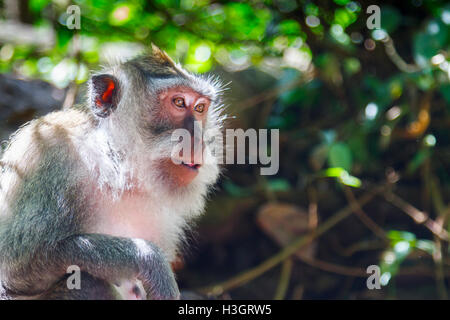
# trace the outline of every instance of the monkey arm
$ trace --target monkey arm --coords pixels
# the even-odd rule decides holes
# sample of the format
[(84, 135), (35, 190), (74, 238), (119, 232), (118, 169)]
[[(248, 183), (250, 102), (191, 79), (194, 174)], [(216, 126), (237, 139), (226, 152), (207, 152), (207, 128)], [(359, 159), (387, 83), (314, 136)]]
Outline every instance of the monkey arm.
[(100, 234), (82, 234), (90, 222), (90, 203), (88, 194), (82, 191), (83, 187), (75, 177), (79, 175), (78, 167), (70, 158), (61, 145), (53, 150), (47, 149), (47, 153), (36, 166), (35, 171), (25, 174), (18, 182), (19, 188), (7, 198), (9, 211), (0, 219), (0, 273), (2, 277), (0, 287), (4, 287), (13, 296), (35, 296), (47, 291), (65, 276), (68, 266), (76, 265), (84, 272), (114, 285), (125, 279), (131, 280), (137, 278), (141, 281), (149, 299), (178, 299), (179, 293), (173, 273), (161, 250), (155, 245), (145, 240), (121, 238)]
[[(142, 281), (143, 286), (149, 299), (179, 299), (179, 291), (172, 271), (162, 252), (157, 246), (150, 242), (139, 239), (132, 239), (116, 237), (100, 234), (86, 234), (82, 235), (76, 235), (63, 240), (58, 245), (54, 252), (56, 264), (65, 268), (71, 265), (76, 265), (82, 270), (93, 276), (107, 281), (113, 284), (119, 282), (124, 279), (131, 279), (136, 278)], [(83, 280), (81, 277), (81, 286), (83, 289)]]

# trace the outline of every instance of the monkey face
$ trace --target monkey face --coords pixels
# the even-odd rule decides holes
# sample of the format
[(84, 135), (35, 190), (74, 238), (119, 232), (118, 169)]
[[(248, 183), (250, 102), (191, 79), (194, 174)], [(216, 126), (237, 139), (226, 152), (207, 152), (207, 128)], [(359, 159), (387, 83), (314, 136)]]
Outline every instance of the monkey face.
[[(124, 156), (122, 163), (129, 167), (118, 167), (120, 171), (139, 180), (141, 184), (150, 186), (155, 179), (163, 180), (163, 184), (170, 188), (191, 186), (195, 189), (201, 184), (206, 186), (215, 182), (220, 171), (216, 161), (204, 161), (205, 140), (204, 133), (212, 130), (221, 131), (223, 121), (220, 100), (220, 83), (215, 79), (188, 73), (158, 49), (153, 48), (153, 52), (150, 56), (129, 61), (100, 75), (91, 78), (90, 103), (93, 114), (97, 116), (99, 127), (104, 130), (108, 139), (108, 147), (115, 149)], [(174, 139), (174, 133), (182, 130), (189, 135), (182, 138), (182, 150), (177, 151), (181, 141)]]
[(161, 170), (166, 173), (168, 178), (177, 186), (184, 186), (189, 184), (198, 174), (203, 164), (203, 156), (204, 146), (202, 129), (207, 124), (208, 113), (211, 103), (210, 98), (197, 92), (191, 88), (184, 86), (175, 86), (162, 91), (158, 94), (159, 108), (158, 118), (165, 119), (165, 126), (170, 127), (172, 132), (178, 129), (186, 130), (187, 135), (183, 138), (188, 140), (188, 148), (171, 153), (170, 159), (164, 159), (161, 163)]
[(191, 88), (185, 87), (173, 87), (175, 88), (170, 88), (164, 91), (159, 94), (159, 100), (161, 103), (163, 108), (162, 112), (166, 112), (176, 127), (183, 127), (190, 131), (193, 130), (193, 121), (200, 121), (203, 125), (206, 120), (209, 107), (211, 103), (209, 98), (195, 91)]

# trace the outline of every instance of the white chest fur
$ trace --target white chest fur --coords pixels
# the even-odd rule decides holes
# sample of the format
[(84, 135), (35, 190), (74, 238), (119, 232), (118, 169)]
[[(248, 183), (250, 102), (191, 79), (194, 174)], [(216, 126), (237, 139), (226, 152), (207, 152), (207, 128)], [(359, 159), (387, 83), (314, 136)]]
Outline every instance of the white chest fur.
[(161, 248), (166, 254), (167, 259), (171, 261), (175, 258), (177, 246), (182, 236), (185, 220), (180, 213), (175, 211), (171, 208), (163, 205), (162, 201), (153, 198), (148, 194), (136, 192), (127, 192), (118, 199), (105, 198), (98, 203), (93, 224), (89, 228), (89, 232), (129, 238), (137, 238), (147, 240), (152, 242)]

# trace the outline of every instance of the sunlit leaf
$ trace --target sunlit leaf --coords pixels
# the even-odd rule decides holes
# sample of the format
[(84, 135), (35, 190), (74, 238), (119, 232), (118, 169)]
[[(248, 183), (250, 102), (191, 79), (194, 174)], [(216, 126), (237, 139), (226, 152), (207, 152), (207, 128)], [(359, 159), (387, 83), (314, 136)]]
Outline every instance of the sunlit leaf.
[(326, 177), (333, 177), (338, 178), (338, 181), (343, 184), (349, 186), (357, 188), (361, 186), (361, 180), (349, 174), (345, 169), (337, 167), (333, 168), (329, 168), (324, 171), (322, 175)]
[(338, 8), (335, 12), (334, 20), (337, 24), (341, 25), (344, 29), (356, 21), (357, 17), (356, 13), (350, 11), (346, 9)]

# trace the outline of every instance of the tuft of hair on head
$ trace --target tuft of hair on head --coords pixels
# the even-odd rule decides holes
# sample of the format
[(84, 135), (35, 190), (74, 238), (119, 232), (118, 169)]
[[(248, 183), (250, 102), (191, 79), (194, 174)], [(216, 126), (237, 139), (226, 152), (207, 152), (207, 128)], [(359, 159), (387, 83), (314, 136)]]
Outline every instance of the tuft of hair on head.
[(153, 43), (151, 43), (151, 56), (156, 60), (162, 64), (164, 65), (176, 67), (176, 63), (167, 55), (167, 53), (162, 50)]
[(143, 54), (133, 59), (129, 60), (126, 64), (133, 66), (138, 70), (144, 73), (153, 77), (162, 78), (167, 78), (176, 76), (180, 76), (186, 79), (187, 73), (181, 66), (176, 63), (162, 50), (158, 47), (152, 43), (150, 50), (146, 50)]

